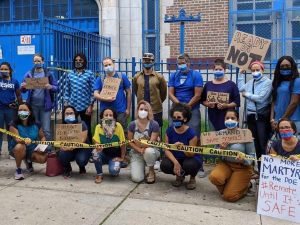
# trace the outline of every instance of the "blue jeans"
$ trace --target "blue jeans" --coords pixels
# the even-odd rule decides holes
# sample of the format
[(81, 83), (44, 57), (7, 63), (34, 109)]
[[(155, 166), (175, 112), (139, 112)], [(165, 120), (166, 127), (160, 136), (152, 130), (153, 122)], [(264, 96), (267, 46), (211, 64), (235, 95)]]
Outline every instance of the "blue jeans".
[(112, 160), (116, 157), (110, 157), (105, 154), (106, 153), (100, 152), (94, 153), (93, 151), (93, 154), (97, 154), (98, 155), (98, 158), (96, 158), (97, 156), (94, 155), (94, 162), (95, 168), (97, 172), (97, 175), (101, 175), (103, 174), (102, 165), (107, 164), (108, 164), (108, 169), (110, 174), (115, 175), (119, 174), (120, 170), (122, 166), (122, 162), (117, 162)]
[(32, 106), (34, 114), (35, 114), (36, 120), (40, 122), (42, 126), (43, 131), (47, 141), (51, 141), (50, 125), (51, 123), (51, 111), (44, 111), (44, 106)]
[[(9, 130), (9, 126), (8, 126), (15, 114), (16, 110), (11, 108), (6, 108), (8, 109), (0, 109), (0, 128), (4, 129)], [(1, 132), (0, 132), (0, 151), (1, 153), (2, 149), (3, 133)], [(11, 136), (9, 135), (7, 135), (8, 146), (8, 150), (10, 149), (11, 141)], [(4, 121), (6, 125), (5, 129), (4, 127)]]
[(70, 168), (71, 166), (71, 161), (77, 160), (76, 161), (77, 165), (80, 167), (85, 167), (87, 164), (91, 154), (92, 149), (86, 149), (82, 148), (80, 149), (75, 149), (71, 151), (60, 151), (59, 154), (59, 159), (64, 168)]

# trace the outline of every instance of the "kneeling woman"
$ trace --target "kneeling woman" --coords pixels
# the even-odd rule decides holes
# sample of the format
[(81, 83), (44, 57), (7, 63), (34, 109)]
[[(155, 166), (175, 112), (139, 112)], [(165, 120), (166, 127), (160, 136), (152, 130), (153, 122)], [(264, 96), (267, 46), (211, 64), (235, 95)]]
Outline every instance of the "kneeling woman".
[[(230, 157), (225, 157), (215, 168), (211, 173), (209, 178), (211, 183), (215, 185), (220, 193), (226, 201), (233, 202), (243, 197), (247, 194), (249, 196), (253, 196), (255, 192), (254, 186), (256, 185), (255, 182), (250, 182), (252, 174), (253, 169), (252, 160), (245, 160), (239, 153), (236, 158)], [(253, 141), (246, 143), (236, 143), (230, 144), (227, 142), (223, 142), (220, 147), (220, 149), (224, 150), (228, 149), (237, 150), (250, 156), (254, 158), (255, 157), (254, 150), (254, 145)], [(225, 126), (228, 128), (225, 130), (236, 130), (240, 128), (237, 128), (239, 119), (238, 112), (233, 109), (228, 109), (225, 115)]]
[(299, 160), (300, 148), (300, 143), (299, 139), (294, 136), (296, 134), (297, 130), (295, 123), (291, 120), (287, 118), (283, 118), (279, 120), (278, 127), (279, 132), (282, 139), (280, 140), (276, 140), (272, 143), (271, 147), (270, 154), (283, 156), (288, 158), (292, 160), (293, 161), (297, 161)]
[[(160, 166), (162, 171), (167, 174), (171, 174), (176, 175), (176, 180), (171, 184), (176, 187), (180, 187), (185, 178), (185, 175), (190, 175), (190, 180), (186, 186), (187, 190), (191, 190), (196, 188), (196, 182), (195, 177), (198, 171), (202, 165), (202, 159), (199, 154), (194, 153), (177, 151), (173, 150), (165, 149), (166, 158), (163, 159)], [(197, 141), (198, 143), (196, 132), (190, 127), (186, 124), (191, 120), (192, 114), (190, 107), (184, 103), (174, 103), (170, 111), (170, 115), (173, 121), (173, 127), (169, 127), (166, 132), (165, 139), (165, 143), (179, 145), (197, 146)]]
[[(94, 135), (93, 139), (96, 144), (105, 144), (115, 142), (121, 142), (125, 141), (124, 131), (120, 123), (116, 122), (117, 118), (117, 113), (114, 109), (110, 108), (105, 108), (100, 114), (100, 123), (96, 126)], [(95, 167), (97, 172), (97, 178), (95, 179), (95, 183), (101, 183), (103, 179), (102, 173), (103, 175), (102, 165), (108, 164), (109, 173), (116, 177), (118, 176), (123, 162), (125, 157), (125, 145), (120, 146), (105, 148), (99, 147), (93, 150), (93, 154)]]
[(31, 162), (40, 163), (45, 163), (47, 159), (46, 153), (42, 152), (38, 149), (35, 151), (37, 144), (32, 144), (31, 141), (36, 140), (47, 141), (44, 134), (40, 123), (36, 122), (35, 116), (32, 109), (31, 105), (27, 103), (21, 103), (18, 107), (16, 114), (13, 119), (11, 123), (9, 124), (11, 132), (21, 137), (26, 138), (25, 141), (15, 137), (12, 137), (10, 153), (15, 159), (17, 169), (14, 175), (16, 180), (21, 180), (25, 178), (22, 172), (21, 165), (22, 159), (26, 166), (26, 172), (33, 172), (34, 169)]
[[(75, 149), (61, 146), (59, 155), (59, 159), (64, 168), (64, 172), (63, 176), (65, 180), (66, 179), (70, 177), (72, 171), (71, 162), (71, 161), (76, 160), (76, 162), (79, 167), (79, 174), (84, 175), (86, 174), (86, 170), (85, 167), (87, 164), (91, 154), (92, 149), (86, 148), (79, 148)], [(63, 124), (82, 124), (82, 141), (80, 142), (90, 144), (90, 142), (88, 138), (87, 139), (88, 132), (88, 128), (84, 121), (78, 120), (78, 113), (74, 107), (72, 106), (67, 106), (64, 108), (63, 115)]]

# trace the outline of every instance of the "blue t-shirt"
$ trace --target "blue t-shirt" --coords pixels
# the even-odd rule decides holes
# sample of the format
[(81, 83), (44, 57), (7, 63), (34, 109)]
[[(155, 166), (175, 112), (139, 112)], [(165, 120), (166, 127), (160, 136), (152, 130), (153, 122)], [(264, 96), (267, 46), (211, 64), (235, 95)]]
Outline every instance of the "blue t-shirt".
[[(31, 101), (31, 105), (36, 106), (44, 106), (45, 104), (45, 90), (43, 89), (34, 89), (32, 90)], [(45, 72), (43, 71), (41, 72), (34, 72), (33, 77), (34, 78), (41, 78), (45, 77)]]
[[(203, 79), (201, 73), (197, 71), (190, 69), (191, 70), (187, 73), (182, 73), (177, 71), (172, 74), (168, 83), (168, 87), (174, 87), (175, 95), (176, 98), (181, 102), (189, 103), (192, 98), (193, 98), (195, 94), (194, 89), (196, 87), (203, 87)], [(200, 100), (192, 109), (192, 110), (198, 108), (199, 108)]]
[[(123, 83), (121, 80), (118, 92), (116, 98), (116, 100), (112, 102), (109, 102), (101, 101), (100, 108), (101, 112), (104, 108), (110, 107), (114, 109), (118, 112), (116, 113), (124, 113), (126, 110), (127, 103), (124, 91), (131, 86), (131, 85), (126, 75), (122, 73)], [(94, 90), (97, 90), (101, 92), (103, 85), (101, 81), (101, 77), (98, 77), (96, 81), (94, 86)], [(113, 77), (115, 78), (119, 78), (117, 71)], [(104, 78), (104, 80), (106, 76), (105, 74)], [(125, 90), (124, 88), (125, 86)]]
[[(183, 133), (182, 134), (178, 134), (175, 130), (174, 127), (169, 127), (166, 131), (166, 135), (168, 136), (169, 144), (174, 144), (177, 142), (181, 142), (185, 145), (189, 145), (190, 140), (192, 140), (195, 136), (196, 138), (196, 132), (190, 127)], [(184, 153), (184, 152), (172, 150), (170, 150), (176, 159), (183, 159), (188, 158)], [(202, 159), (198, 153), (197, 152), (194, 156), (194, 158), (198, 161), (200, 166), (202, 165)]]
[[(211, 81), (207, 82), (204, 87), (201, 97), (201, 102), (206, 101), (207, 99), (207, 92), (210, 91), (216, 92), (229, 93), (229, 103), (233, 102), (237, 104), (237, 107), (241, 106), (240, 105), (240, 94), (236, 84), (229, 80), (227, 82), (220, 84), (215, 84)], [(225, 126), (224, 120), (227, 109), (219, 110), (217, 107), (213, 108), (208, 107), (208, 114), (209, 118), (216, 130), (217, 131), (227, 128)], [(218, 101), (216, 98), (216, 102)]]
[(8, 105), (14, 102), (16, 98), (15, 95), (15, 90), (21, 88), (19, 87), (19, 83), (16, 79), (12, 78), (11, 81), (1, 79), (0, 84), (0, 109), (10, 108), (9, 107)]
[[(29, 138), (33, 141), (35, 141), (39, 140), (39, 131), (41, 127), (41, 123), (37, 122), (33, 125), (27, 126), (23, 126), (22, 124), (18, 125), (11, 121), (9, 125), (10, 126), (12, 126), (19, 131), (19, 136), (25, 138)], [(38, 144), (31, 144), (27, 146), (26, 147), (26, 151), (30, 151), (34, 149), (37, 145)], [(13, 138), (11, 142), (11, 147), (14, 148), (17, 144), (14, 140)]]
[[(290, 103), (292, 93), (293, 94), (300, 94), (300, 78), (296, 78), (291, 92), (289, 89), (290, 81), (282, 81), (281, 83), (277, 89), (277, 95), (274, 108), (275, 114), (275, 120), (278, 121), (284, 114), (287, 108)], [(289, 119), (297, 121), (300, 121), (300, 104), (298, 104), (295, 111), (294, 112), (289, 118)]]
[(145, 82), (144, 91), (144, 100), (148, 102), (149, 104), (150, 102), (150, 90), (149, 79), (150, 75), (144, 75)]

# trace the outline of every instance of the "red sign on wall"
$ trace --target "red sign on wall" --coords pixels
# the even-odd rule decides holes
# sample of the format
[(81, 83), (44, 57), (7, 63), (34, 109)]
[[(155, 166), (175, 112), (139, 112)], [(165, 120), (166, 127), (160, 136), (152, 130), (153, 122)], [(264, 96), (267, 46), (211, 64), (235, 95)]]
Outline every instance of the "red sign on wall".
[(31, 35), (24, 35), (20, 36), (20, 43), (23, 44), (31, 44)]

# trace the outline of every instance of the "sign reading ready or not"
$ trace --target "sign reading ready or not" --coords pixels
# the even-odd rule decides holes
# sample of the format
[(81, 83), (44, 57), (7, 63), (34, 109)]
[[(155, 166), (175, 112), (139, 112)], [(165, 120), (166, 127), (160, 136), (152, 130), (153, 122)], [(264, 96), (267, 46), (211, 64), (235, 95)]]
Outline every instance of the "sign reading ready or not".
[(208, 91), (207, 94), (207, 100), (205, 101), (209, 102), (218, 103), (216, 102), (223, 104), (228, 104), (229, 102), (229, 93), (225, 93), (219, 92)]
[(45, 85), (49, 83), (49, 78), (47, 77), (44, 77), (40, 78), (26, 78), (26, 89), (45, 89)]
[(240, 31), (236, 30), (233, 36), (231, 43), (229, 47), (224, 61), (238, 68), (243, 67), (243, 69), (250, 71), (249, 67), (252, 62), (257, 61), (263, 61), (270, 45), (271, 41), (267, 39), (250, 34)]
[(300, 223), (300, 161), (295, 162), (288, 160), (262, 155), (262, 160), (261, 165), (258, 198), (257, 213), (268, 216), (286, 220), (295, 222)]
[(105, 97), (103, 98), (112, 97), (116, 97), (116, 96), (118, 92), (121, 80), (122, 79), (110, 77), (106, 77), (104, 80), (104, 82), (100, 95), (100, 97)]
[(82, 142), (82, 124), (56, 124), (56, 141), (60, 141), (77, 142)]

